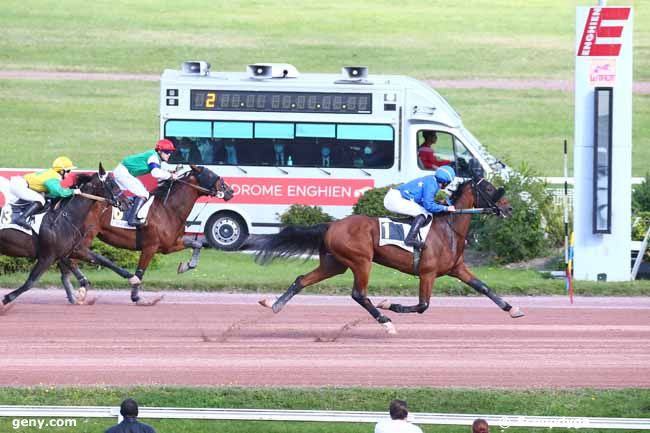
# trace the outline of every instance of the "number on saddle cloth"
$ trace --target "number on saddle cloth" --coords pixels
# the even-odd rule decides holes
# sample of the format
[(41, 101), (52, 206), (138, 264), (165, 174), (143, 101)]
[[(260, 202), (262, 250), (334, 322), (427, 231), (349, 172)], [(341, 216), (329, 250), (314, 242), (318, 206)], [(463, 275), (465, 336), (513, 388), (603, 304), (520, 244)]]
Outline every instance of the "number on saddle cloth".
[[(378, 218), (380, 230), (379, 243), (380, 246), (392, 244), (401, 246), (411, 250), (411, 247), (405, 247), (403, 243), (410, 229), (413, 217), (406, 217), (404, 218)], [(420, 235), (422, 240), (425, 239), (431, 226), (432, 217), (430, 214), (420, 230)]]

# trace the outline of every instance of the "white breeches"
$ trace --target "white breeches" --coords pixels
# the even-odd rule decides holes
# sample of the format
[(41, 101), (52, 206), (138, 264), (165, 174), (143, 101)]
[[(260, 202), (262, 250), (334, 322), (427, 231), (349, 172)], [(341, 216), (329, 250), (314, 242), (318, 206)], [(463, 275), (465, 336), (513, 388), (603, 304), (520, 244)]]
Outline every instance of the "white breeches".
[(10, 181), (10, 192), (14, 195), (20, 199), (32, 202), (39, 202), (43, 205), (45, 204), (45, 200), (44, 195), (40, 193), (29, 188), (27, 181), (21, 176), (13, 176)]
[(429, 214), (423, 207), (411, 200), (408, 200), (402, 197), (400, 191), (396, 189), (389, 189), (384, 199), (384, 207), (388, 210), (392, 212), (410, 216), (425, 215), (425, 216)]
[(122, 190), (126, 190), (129, 191), (137, 196), (147, 198), (149, 197), (149, 193), (140, 180), (130, 174), (126, 168), (122, 164), (118, 164), (113, 173), (116, 181)]

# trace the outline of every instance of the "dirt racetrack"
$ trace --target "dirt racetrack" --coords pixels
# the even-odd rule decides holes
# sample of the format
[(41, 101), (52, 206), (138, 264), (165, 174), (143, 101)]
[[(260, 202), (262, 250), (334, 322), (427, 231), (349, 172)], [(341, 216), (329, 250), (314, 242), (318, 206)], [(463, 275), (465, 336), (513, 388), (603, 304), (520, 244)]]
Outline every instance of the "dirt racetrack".
[[(278, 315), (256, 304), (262, 295), (215, 294), (171, 292), (155, 307), (129, 306), (128, 292), (92, 292), (99, 299), (94, 306), (66, 306), (63, 290), (34, 290), (22, 296), (12, 309), (0, 318), (0, 385), (36, 385), (40, 384), (99, 385), (165, 384), (174, 385), (310, 386), (432, 386), (525, 388), (532, 387), (650, 387), (650, 298), (578, 298), (572, 307), (564, 297), (506, 297), (512, 304), (521, 306), (528, 316), (513, 320), (485, 298), (435, 298), (426, 314), (398, 315), (389, 311), (399, 335), (391, 337), (348, 297), (298, 296)], [(396, 298), (392, 301), (416, 302), (414, 298)]]

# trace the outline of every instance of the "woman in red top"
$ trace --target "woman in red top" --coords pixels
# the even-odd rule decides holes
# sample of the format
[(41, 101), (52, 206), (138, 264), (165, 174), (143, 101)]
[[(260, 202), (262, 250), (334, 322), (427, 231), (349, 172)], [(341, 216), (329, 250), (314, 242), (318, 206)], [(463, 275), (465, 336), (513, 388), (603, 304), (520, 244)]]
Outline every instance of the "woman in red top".
[(422, 167), (426, 169), (436, 169), (443, 165), (447, 165), (451, 163), (451, 161), (439, 159), (436, 156), (433, 146), (437, 141), (437, 135), (435, 131), (423, 131), (424, 142), (420, 146), (418, 149), (418, 157), (422, 163)]

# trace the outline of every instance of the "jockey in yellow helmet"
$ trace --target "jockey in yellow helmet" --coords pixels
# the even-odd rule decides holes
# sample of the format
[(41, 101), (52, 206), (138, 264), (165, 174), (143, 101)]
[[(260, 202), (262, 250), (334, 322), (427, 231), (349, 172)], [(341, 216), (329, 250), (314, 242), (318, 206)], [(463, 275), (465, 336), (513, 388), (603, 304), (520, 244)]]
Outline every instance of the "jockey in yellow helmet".
[(60, 156), (53, 161), (51, 168), (43, 171), (29, 173), (23, 176), (15, 176), (11, 178), (10, 185), (10, 190), (13, 195), (23, 200), (32, 202), (28, 208), (16, 219), (16, 223), (28, 229), (30, 229), (27, 219), (41, 210), (45, 202), (44, 194), (52, 198), (65, 198), (79, 193), (79, 190), (75, 190), (67, 188), (61, 186), (61, 182), (70, 171), (76, 168), (68, 157), (64, 156)]

